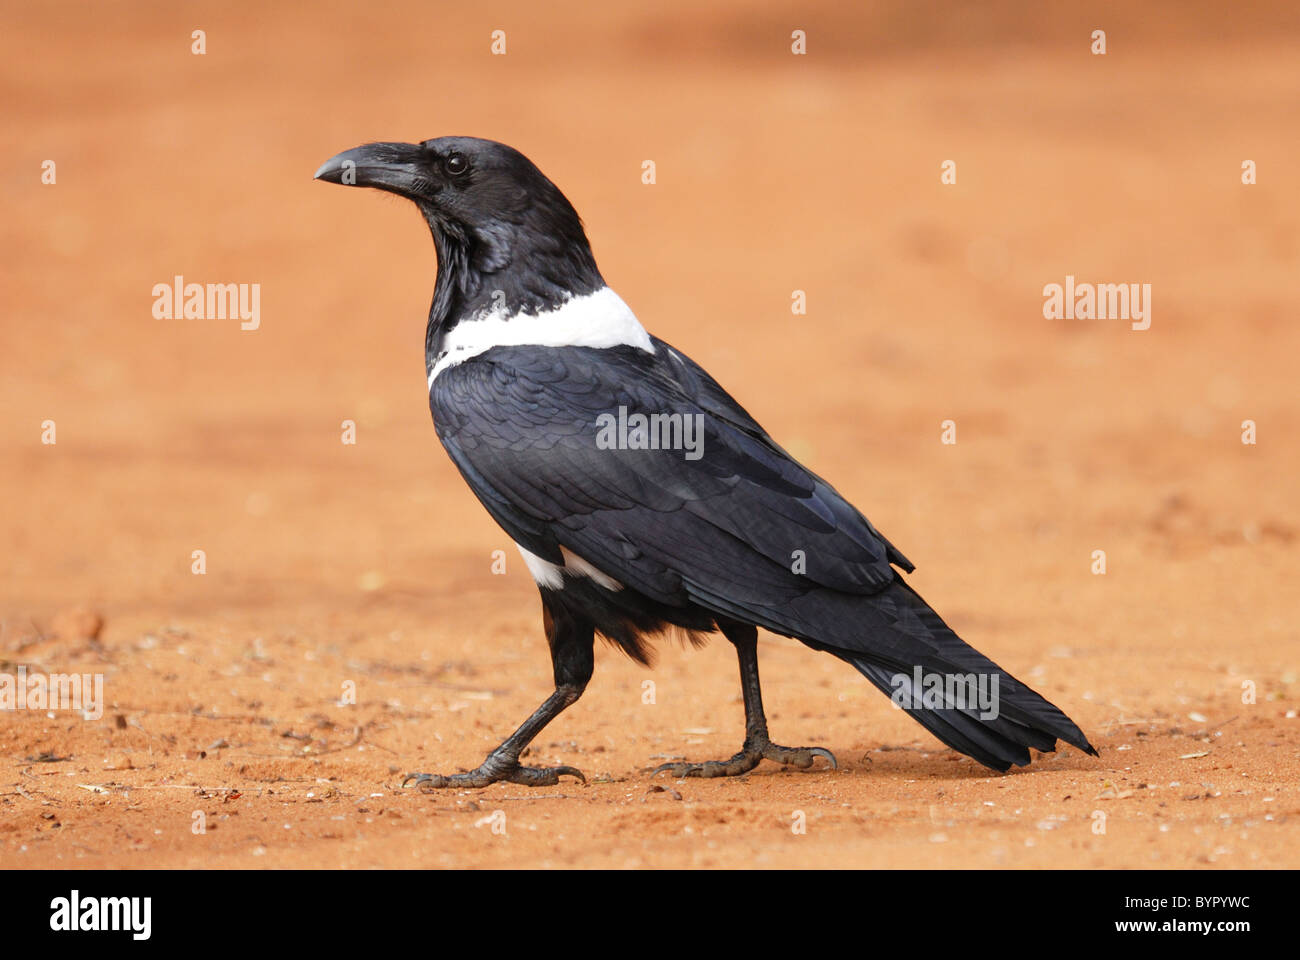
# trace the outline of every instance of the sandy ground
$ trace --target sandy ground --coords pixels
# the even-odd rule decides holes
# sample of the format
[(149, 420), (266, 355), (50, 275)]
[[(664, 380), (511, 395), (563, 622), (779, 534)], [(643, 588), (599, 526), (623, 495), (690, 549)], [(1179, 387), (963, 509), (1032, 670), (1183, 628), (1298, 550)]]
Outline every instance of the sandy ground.
[[(299, 7), (230, 3), (6, 5), (1, 76), (5, 105), (0, 416), (0, 669), (103, 674), (103, 717), (29, 710), (0, 716), (0, 864), (17, 867), (749, 867), (1296, 867), (1300, 862), (1296, 484), (1300, 110), (1298, 15), (1249, 5), (993, 5), (980, 14), (903, 4), (748, 14), (736, 3), (607, 9)], [(792, 772), (770, 764), (732, 781), (650, 780), (661, 758), (729, 756), (741, 741), (742, 709), (730, 646), (665, 647), (651, 671), (602, 646), (588, 694), (537, 739), (530, 760), (580, 766), (591, 783), (427, 795), (397, 789), (402, 772), (470, 768), (551, 690), (536, 590), (514, 552), (495, 576), (492, 552), (510, 548), (439, 449), (427, 413), (421, 344), (435, 261), (423, 223), (406, 203), (312, 182), (318, 163), (359, 142), (457, 133), (504, 139), (531, 155), (583, 212), (603, 273), (649, 328), (708, 367), (783, 443), (860, 506), (920, 566), (912, 581), (966, 639), (1065, 708), (1095, 742), (1100, 759), (1068, 749), (1001, 777), (946, 749), (843, 664), (776, 637), (760, 646), (773, 737), (833, 748), (840, 771)], [(1151, 329), (1116, 320), (1044, 320), (1042, 287), (1065, 279), (1153, 284)], [(179, 274), (198, 282), (260, 283), (262, 322), (154, 319), (151, 288)], [(1088, 34), (1106, 27), (1109, 53), (1090, 55)], [(790, 54), (791, 29), (808, 30), (808, 55)], [(507, 55), (490, 55), (491, 30), (506, 30)], [(940, 163), (956, 160), (958, 184), (940, 184)], [(791, 316), (794, 289), (807, 291), (808, 315)], [(207, 54), (191, 54), (191, 30), (206, 30)], [(1257, 162), (1258, 184), (1240, 183), (1245, 159)], [(342, 421), (356, 421), (357, 444), (340, 443)]]

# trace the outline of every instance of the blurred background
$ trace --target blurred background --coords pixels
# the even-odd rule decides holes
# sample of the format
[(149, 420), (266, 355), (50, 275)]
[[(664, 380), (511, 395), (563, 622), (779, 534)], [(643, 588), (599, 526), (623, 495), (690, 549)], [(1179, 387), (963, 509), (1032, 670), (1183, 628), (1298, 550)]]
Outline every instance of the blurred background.
[[(422, 356), (436, 261), (426, 227), (410, 204), (370, 191), (340, 191), (311, 180), (323, 159), (364, 142), (469, 134), (508, 142), (532, 158), (582, 213), (602, 272), (648, 328), (703, 364), (784, 444), (868, 514), (920, 566), (913, 582), (976, 645), (1059, 701), (1085, 726), (1236, 696), (1243, 675), (1290, 699), (1294, 688), (1300, 240), (1300, 8), (1288, 3), (722, 3), (699, 4), (4, 3), (2, 290), (0, 408), (0, 649), (54, 663), (105, 656), (121, 709), (184, 711), (242, 700), (303, 711), (362, 656), (391, 704), (405, 663), (507, 662), (495, 679), (520, 693), (469, 708), (481, 740), (507, 732), (549, 684), (534, 590), (510, 545), (459, 480), (431, 430)], [(1124, 320), (1044, 320), (1043, 286), (1066, 279), (1152, 285), (1151, 329), (1137, 332)], [(151, 289), (179, 274), (188, 282), (260, 283), (260, 328), (243, 332), (237, 320), (155, 319)], [(739, 730), (727, 651), (664, 655), (683, 684), (678, 708), (723, 712), (702, 752), (732, 752)], [(878, 699), (869, 726), (847, 717), (821, 728), (856, 743), (923, 736)], [(302, 651), (292, 670), (231, 676), (228, 662), (248, 649)], [(600, 669), (634, 688), (642, 672), (607, 652)], [(817, 715), (815, 691), (793, 688), (785, 715)], [(779, 653), (823, 681), (821, 660), (775, 641)], [(476, 761), (477, 738), (424, 762)], [(489, 573), (495, 549), (509, 549), (507, 577)], [(612, 701), (565, 730), (578, 739)], [(30, 729), (9, 745), (20, 754), (41, 739)], [(942, 421), (956, 422), (957, 444), (940, 444)], [(1257, 423), (1258, 444), (1241, 443), (1243, 420)], [(807, 315), (791, 314), (794, 290), (806, 291)], [(340, 443), (343, 420), (356, 423), (356, 445)], [(793, 30), (806, 31), (806, 55), (791, 52)], [(1242, 162), (1254, 161), (1258, 183), (1242, 184)]]

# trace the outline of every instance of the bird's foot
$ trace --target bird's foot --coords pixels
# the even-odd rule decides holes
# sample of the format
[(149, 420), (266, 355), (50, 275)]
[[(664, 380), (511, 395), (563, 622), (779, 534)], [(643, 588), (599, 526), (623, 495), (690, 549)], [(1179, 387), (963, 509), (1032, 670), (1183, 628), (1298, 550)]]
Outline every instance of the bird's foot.
[(752, 771), (763, 758), (783, 764), (802, 769), (810, 769), (816, 757), (821, 757), (828, 761), (831, 769), (837, 769), (838, 765), (835, 757), (830, 751), (820, 747), (807, 747), (793, 748), (777, 745), (764, 738), (760, 740), (747, 740), (741, 751), (726, 761), (710, 761), (695, 763), (665, 763), (656, 768), (652, 776), (668, 771), (677, 777), (711, 778), (740, 775)]
[(570, 775), (586, 784), (585, 777), (580, 770), (569, 766), (559, 766), (546, 768), (521, 766), (517, 759), (506, 755), (493, 753), (475, 770), (464, 773), (449, 775), (422, 773), (410, 773), (403, 779), (402, 787), (413, 781), (417, 789), (423, 792), (447, 788), (482, 788), (496, 782), (506, 782), (530, 786), (552, 786), (558, 784), (562, 775)]

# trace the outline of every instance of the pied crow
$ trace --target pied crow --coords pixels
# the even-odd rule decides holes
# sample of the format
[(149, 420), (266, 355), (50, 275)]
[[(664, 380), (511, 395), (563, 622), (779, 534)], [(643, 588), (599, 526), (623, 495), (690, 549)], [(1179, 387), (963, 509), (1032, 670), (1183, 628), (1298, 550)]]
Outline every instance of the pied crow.
[(769, 740), (757, 664), (757, 627), (792, 638), (849, 663), (945, 744), (998, 771), (1030, 762), (1029, 748), (1052, 752), (1059, 739), (1096, 755), (1083, 733), (1062, 711), (961, 640), (902, 577), (913, 564), (832, 486), (790, 456), (700, 365), (647, 331), (601, 276), (578, 214), (560, 190), (522, 153), (501, 143), (469, 137), (443, 137), (415, 144), (375, 142), (340, 153), (320, 166), (316, 179), (383, 190), (413, 201), (432, 231), (438, 268), (424, 344), (430, 406), (438, 438), (476, 497), (516, 544), (541, 593), (543, 623), (553, 662), (555, 693), (470, 773), (408, 775), (420, 788), (483, 787), (496, 781), (553, 786), (563, 774), (586, 780), (575, 767), (526, 767), (520, 753), (554, 717), (580, 697), (592, 675), (594, 638), (599, 633), (642, 664), (650, 661), (650, 639), (677, 628), (695, 643), (719, 630), (737, 650), (746, 722), (743, 748), (728, 760), (664, 764), (656, 770), (697, 778), (743, 774), (765, 759), (801, 768), (836, 760), (824, 747), (782, 747)]

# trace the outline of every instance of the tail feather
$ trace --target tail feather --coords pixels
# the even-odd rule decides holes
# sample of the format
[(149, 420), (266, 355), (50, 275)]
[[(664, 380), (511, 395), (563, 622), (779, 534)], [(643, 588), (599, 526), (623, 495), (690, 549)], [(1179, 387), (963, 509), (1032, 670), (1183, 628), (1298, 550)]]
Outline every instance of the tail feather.
[[(866, 596), (816, 588), (775, 606), (760, 606), (731, 598), (722, 591), (693, 582), (688, 584), (694, 599), (712, 611), (795, 638), (813, 648), (830, 653), (855, 667), (891, 698), (901, 690), (909, 691), (913, 704), (918, 683), (923, 696), (907, 712), (944, 743), (995, 770), (1006, 771), (1012, 764), (1023, 766), (1030, 762), (1029, 748), (1051, 753), (1060, 739), (1095, 757), (1097, 752), (1077, 725), (1061, 710), (959, 638), (943, 620), (900, 576), (879, 592)], [(996, 711), (953, 695), (947, 681), (972, 675), (989, 689), (996, 678)], [(934, 685), (942, 692), (937, 702), (923, 693)]]
[[(1029, 747), (1050, 753), (1060, 739), (1094, 756), (1097, 752), (1080, 729), (1061, 710), (960, 639), (925, 601), (900, 578), (883, 593), (878, 609), (890, 610), (894, 637), (870, 636), (850, 650), (839, 644), (821, 646), (852, 665), (944, 743), (991, 768), (1004, 772), (1012, 765), (1024, 766), (1030, 762)], [(984, 702), (966, 694), (977, 689), (986, 695)], [(965, 687), (971, 678), (983, 687)]]
[[(911, 716), (947, 745), (996, 770), (1005, 771), (1012, 765), (1024, 766), (1030, 762), (1029, 746), (1047, 753), (1056, 749), (1057, 737), (1002, 716), (995, 720), (982, 720), (976, 710), (942, 707), (908, 707)], [(851, 660), (852, 664), (880, 690), (891, 697), (899, 693), (896, 678), (909, 676), (889, 667), (884, 667), (861, 660)]]

